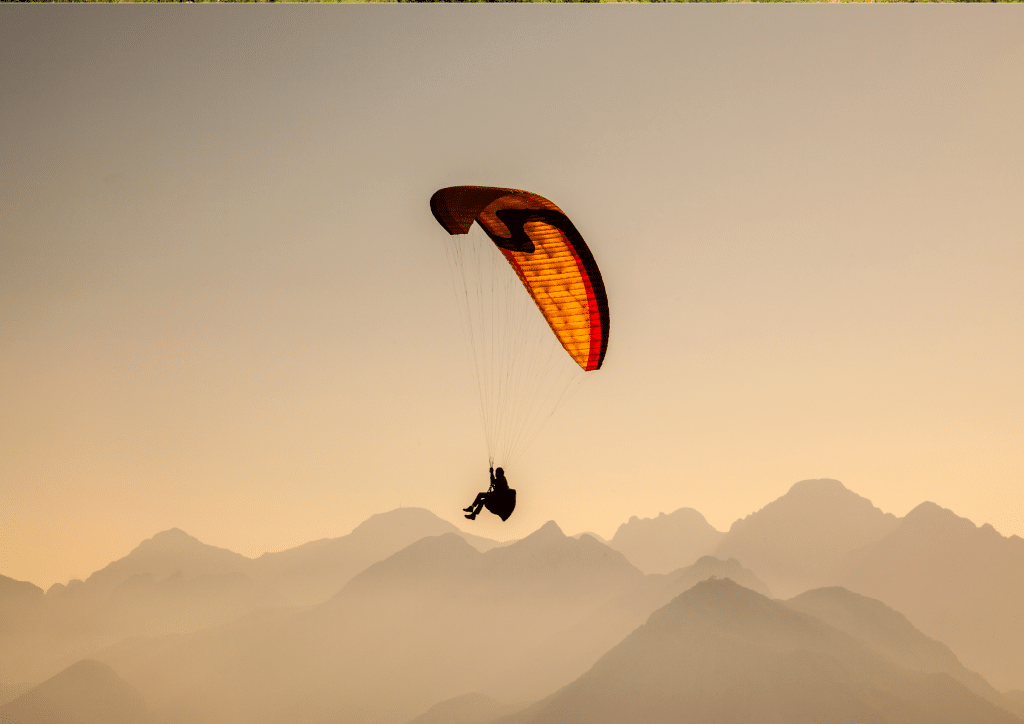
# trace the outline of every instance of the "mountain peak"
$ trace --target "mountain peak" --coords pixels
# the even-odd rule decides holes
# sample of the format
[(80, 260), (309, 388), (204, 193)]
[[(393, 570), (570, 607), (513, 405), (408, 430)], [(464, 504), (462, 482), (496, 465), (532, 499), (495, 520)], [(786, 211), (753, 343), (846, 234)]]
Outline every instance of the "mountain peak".
[(924, 501), (907, 513), (904, 519), (909, 521), (918, 520), (935, 520), (944, 519), (948, 521), (959, 520), (968, 520), (959, 516), (952, 511), (942, 507), (931, 501)]
[(902, 520), (902, 526), (905, 530), (914, 529), (939, 529), (951, 532), (957, 531), (962, 534), (969, 534), (980, 535), (980, 538), (994, 540), (1006, 538), (988, 523), (978, 526), (974, 522), (967, 518), (959, 516), (951, 510), (942, 507), (930, 501), (926, 501), (913, 508)]
[(125, 724), (149, 720), (147, 706), (140, 693), (123, 679), (108, 665), (95, 660), (82, 659), (4, 706), (4, 721), (61, 722), (104, 722), (108, 724)]
[(251, 562), (247, 557), (229, 550), (206, 544), (178, 528), (173, 528), (160, 532), (142, 542), (125, 556), (110, 563), (102, 569), (91, 574), (86, 581), (86, 586), (94, 590), (106, 588), (112, 589), (133, 576), (140, 574), (151, 574), (155, 580), (163, 580), (177, 571), (182, 571), (186, 578), (209, 574), (244, 573)]
[(528, 541), (547, 541), (567, 538), (561, 529), (554, 520), (549, 520), (533, 533), (523, 539), (523, 542)]
[(778, 596), (788, 597), (808, 589), (837, 583), (845, 557), (866, 546), (878, 542), (896, 528), (898, 520), (894, 515), (882, 512), (869, 500), (846, 488), (841, 482), (831, 479), (811, 479), (795, 483), (787, 493), (746, 517), (735, 521), (713, 555), (724, 560), (733, 556), (760, 575)]
[(481, 554), (457, 533), (445, 533), (437, 536), (426, 536), (388, 557), (371, 565), (348, 581), (334, 597), (335, 601), (343, 601), (352, 593), (379, 590), (381, 586), (402, 586), (414, 581), (439, 582), (462, 577), (467, 570), (477, 563)]
[(439, 535), (449, 532), (459, 532), (456, 527), (427, 509), (415, 507), (403, 507), (383, 513), (376, 514), (359, 524), (351, 533), (357, 537), (368, 536), (390, 535), (397, 529), (410, 528), (423, 529), (423, 535)]
[(844, 493), (853, 493), (849, 489), (844, 486), (842, 482), (834, 479), (823, 478), (821, 479), (808, 479), (799, 481), (793, 484), (786, 495), (813, 496), (832, 495)]
[(142, 541), (129, 555), (160, 555), (193, 554), (205, 548), (215, 548), (208, 545), (177, 527), (174, 527), (157, 533), (150, 538)]
[(202, 542), (188, 534), (179, 528), (175, 527), (156, 533), (153, 537), (142, 542), (143, 544), (150, 543), (158, 543), (162, 544), (192, 542), (200, 543)]
[(725, 535), (711, 526), (699, 511), (684, 507), (666, 515), (663, 511), (655, 518), (640, 518), (633, 516), (619, 527), (608, 545), (625, 555), (629, 561), (646, 573), (665, 573), (690, 565), (702, 555), (709, 554)]
[(45, 594), (42, 589), (28, 581), (21, 581), (1, 575), (0, 576), (0, 601), (15, 600), (19, 599), (26, 600), (34, 600), (40, 598)]
[(530, 535), (510, 545), (493, 549), (482, 555), (481, 562), (489, 577), (502, 577), (519, 582), (530, 580), (539, 585), (573, 591), (573, 595), (579, 595), (582, 587), (599, 595), (601, 590), (610, 590), (625, 582), (634, 583), (644, 575), (628, 562), (624, 556), (591, 536), (582, 536), (578, 539), (566, 536), (554, 521), (549, 521)]
[[(832, 479), (809, 479), (797, 482), (784, 494), (761, 509), (743, 518), (735, 520), (730, 529), (730, 533), (768, 515), (797, 515), (802, 517), (813, 512), (821, 512), (820, 506), (824, 505), (835, 511), (854, 512), (873, 518), (882, 517), (886, 518), (890, 524), (895, 524), (896, 518), (891, 514), (885, 514), (873, 505), (871, 501), (846, 488), (840, 481)], [(817, 506), (811, 508), (805, 506)]]

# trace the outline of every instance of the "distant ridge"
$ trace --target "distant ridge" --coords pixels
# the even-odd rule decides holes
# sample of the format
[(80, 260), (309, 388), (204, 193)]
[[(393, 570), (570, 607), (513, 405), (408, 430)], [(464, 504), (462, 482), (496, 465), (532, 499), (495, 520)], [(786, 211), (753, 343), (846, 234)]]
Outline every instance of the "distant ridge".
[(335, 594), (354, 576), (372, 564), (385, 559), (422, 538), (450, 533), (461, 537), (477, 550), (485, 551), (500, 545), (496, 541), (465, 533), (425, 508), (406, 507), (371, 516), (356, 527), (350, 534), (336, 538), (317, 540), (283, 551), (264, 554), (253, 562), (254, 576), (273, 585), (293, 604), (305, 605), (321, 603)]
[(42, 589), (27, 581), (20, 581), (0, 575), (0, 648), (7, 644), (7, 637), (14, 637), (26, 627), (34, 627), (42, 613), (41, 609), (44, 602), (44, 593)]
[(699, 558), (712, 552), (725, 535), (711, 526), (701, 513), (691, 508), (681, 508), (669, 514), (662, 513), (656, 518), (640, 518), (633, 516), (625, 523), (621, 524), (608, 544), (625, 555), (627, 559), (645, 573), (666, 573), (692, 564)]
[(609, 541), (608, 541), (596, 533), (590, 531), (586, 531), (573, 535), (572, 537), (579, 539), (581, 536), (588, 535), (592, 537), (596, 540), (606, 545), (609, 545)]
[(812, 588), (839, 584), (850, 560), (860, 549), (877, 542), (897, 527), (898, 519), (893, 515), (882, 512), (868, 500), (849, 490), (837, 480), (819, 479), (796, 482), (787, 493), (749, 516), (735, 521), (713, 554), (722, 559), (734, 557), (761, 576), (778, 596), (789, 597)]
[(862, 552), (842, 578), (842, 586), (882, 601), (901, 612), (921, 631), (948, 644), (967, 668), (981, 672), (998, 690), (1024, 687), (1024, 573), (1024, 540), (1017, 536), (1004, 537), (990, 525), (976, 526), (973, 522), (931, 502), (924, 502), (909, 512), (884, 538)]
[(155, 534), (152, 538), (143, 541), (127, 555), (111, 563), (89, 576), (84, 583), (87, 590), (107, 592), (134, 575), (150, 574), (157, 582), (180, 572), (186, 577), (201, 575), (220, 575), (236, 573), (247, 574), (251, 559), (229, 550), (208, 545), (177, 528), (173, 528)]
[(6, 576), (0, 575), (0, 606), (6, 605), (18, 601), (37, 601), (41, 599), (44, 594), (43, 590), (37, 586), (27, 581), (20, 581)]

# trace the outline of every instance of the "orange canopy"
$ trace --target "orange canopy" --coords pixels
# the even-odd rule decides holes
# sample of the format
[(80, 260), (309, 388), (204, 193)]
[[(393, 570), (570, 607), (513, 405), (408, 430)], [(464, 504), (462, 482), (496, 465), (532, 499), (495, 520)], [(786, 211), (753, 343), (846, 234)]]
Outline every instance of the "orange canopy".
[(521, 190), (474, 186), (456, 186), (442, 189), (434, 193), (430, 201), (432, 213), (444, 229), (451, 235), (468, 233), (473, 221), (477, 222), (506, 258), (528, 291), (561, 344), (582, 369), (587, 371), (599, 369), (606, 354), (609, 322), (608, 303), (601, 275), (593, 256), (577, 229), (557, 206), (542, 196)]

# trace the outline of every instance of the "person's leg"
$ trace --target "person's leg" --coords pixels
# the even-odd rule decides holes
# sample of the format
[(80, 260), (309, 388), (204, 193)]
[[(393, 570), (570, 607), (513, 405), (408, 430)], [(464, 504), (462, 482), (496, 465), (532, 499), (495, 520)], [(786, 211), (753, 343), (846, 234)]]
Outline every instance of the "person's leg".
[(465, 516), (467, 518), (472, 520), (479, 514), (485, 505), (487, 499), (490, 494), (488, 493), (479, 493), (474, 503), (474, 507), (470, 514)]
[(483, 503), (482, 502), (487, 493), (481, 493), (478, 494), (473, 502), (470, 506), (463, 510), (470, 513), (476, 507), (478, 512)]

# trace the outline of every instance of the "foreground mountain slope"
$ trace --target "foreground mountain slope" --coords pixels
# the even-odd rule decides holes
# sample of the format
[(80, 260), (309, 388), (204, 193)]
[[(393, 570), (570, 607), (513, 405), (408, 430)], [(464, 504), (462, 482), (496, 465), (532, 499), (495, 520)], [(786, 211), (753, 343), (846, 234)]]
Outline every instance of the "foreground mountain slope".
[(861, 554), (846, 571), (841, 582), (844, 587), (882, 601), (902, 613), (922, 632), (949, 645), (966, 667), (979, 672), (998, 689), (1024, 689), (1024, 629), (1024, 540), (1016, 536), (1004, 537), (987, 524), (980, 527), (935, 504), (926, 501), (909, 512), (889, 534)]
[(21, 724), (144, 724), (150, 720), (147, 706), (139, 692), (124, 681), (108, 665), (92, 660), (82, 660), (37, 686), (0, 708), (0, 721)]
[(407, 724), (485, 724), (499, 717), (521, 710), (525, 706), (506, 704), (478, 692), (473, 692), (438, 703), (419, 716), (411, 720)]
[(925, 674), (901, 668), (843, 632), (727, 580), (707, 580), (693, 587), (653, 614), (647, 622), (611, 650), (579, 679), (523, 712), (496, 720), (505, 724), (606, 724), (637, 721), (653, 723), (674, 722), (785, 724), (884, 722), (891, 724), (1020, 724), (1020, 719), (984, 700), (945, 674)]

